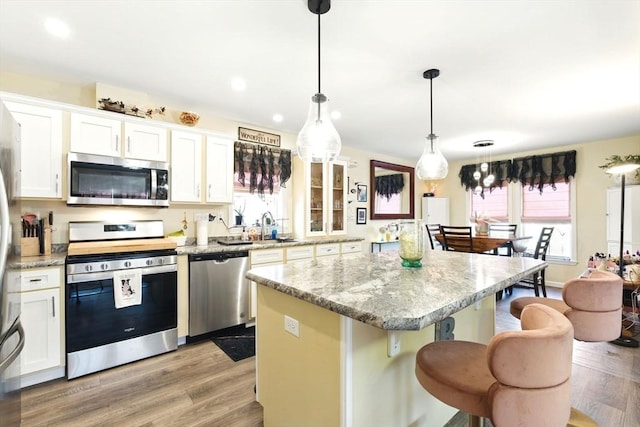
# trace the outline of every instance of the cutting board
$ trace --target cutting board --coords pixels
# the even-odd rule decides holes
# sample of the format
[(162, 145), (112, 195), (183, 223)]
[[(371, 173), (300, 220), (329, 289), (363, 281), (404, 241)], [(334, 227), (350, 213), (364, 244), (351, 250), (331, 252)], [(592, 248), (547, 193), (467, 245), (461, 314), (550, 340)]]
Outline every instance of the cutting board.
[(158, 238), (156, 239), (148, 239), (126, 240), (114, 241), (92, 242), (84, 242), (70, 243), (68, 247), (68, 255), (87, 255), (124, 252), (145, 251), (151, 250), (174, 249), (177, 247), (176, 242), (165, 238)]

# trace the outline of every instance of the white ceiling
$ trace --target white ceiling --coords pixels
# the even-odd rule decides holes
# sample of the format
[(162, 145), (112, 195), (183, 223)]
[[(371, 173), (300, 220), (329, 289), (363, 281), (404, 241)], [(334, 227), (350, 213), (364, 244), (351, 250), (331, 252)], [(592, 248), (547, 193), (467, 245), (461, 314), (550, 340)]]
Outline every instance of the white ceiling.
[[(472, 142), (482, 139), (495, 139), (494, 154), (507, 153), (640, 134), (640, 0), (474, 1), (393, 1), (333, 0), (331, 10), (322, 17), (322, 90), (343, 116), (334, 122), (344, 145), (409, 159), (418, 159), (429, 131), (429, 81), (422, 78), (424, 69), (439, 68), (442, 75), (433, 81), (434, 133), (438, 135), (444, 155), (450, 159), (475, 158)], [(224, 117), (296, 134), (305, 120), (310, 98), (317, 90), (317, 16), (307, 10), (306, 0), (160, 1), (125, 0), (119, 1), (32, 1), (0, 0), (0, 69), (86, 84), (100, 82), (143, 92), (193, 110), (206, 107)], [(52, 16), (67, 22), (72, 34), (65, 40), (53, 38), (44, 31), (43, 20)], [(240, 93), (231, 90), (230, 79), (242, 76), (248, 88)], [(274, 113), (281, 113), (285, 120), (277, 125), (271, 120)]]

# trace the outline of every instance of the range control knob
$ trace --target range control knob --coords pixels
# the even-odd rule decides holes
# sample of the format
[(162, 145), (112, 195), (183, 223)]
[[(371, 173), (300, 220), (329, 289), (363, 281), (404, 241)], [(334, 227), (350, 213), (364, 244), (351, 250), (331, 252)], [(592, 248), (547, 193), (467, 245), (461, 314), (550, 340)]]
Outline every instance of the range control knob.
[(163, 264), (163, 260), (162, 258), (158, 258), (158, 265), (162, 265)]
[(146, 260), (146, 265), (149, 266), (151, 266), (153, 264), (153, 260), (149, 259)]
[(128, 268), (131, 267), (131, 262), (129, 261), (125, 261), (124, 264), (124, 266)]
[(107, 263), (102, 263), (104, 264), (100, 264), (102, 265), (100, 266), (102, 270), (107, 270), (109, 266), (108, 265)]
[(91, 265), (86, 265), (85, 267), (85, 271), (89, 272), (93, 270), (91, 269), (93, 269)]

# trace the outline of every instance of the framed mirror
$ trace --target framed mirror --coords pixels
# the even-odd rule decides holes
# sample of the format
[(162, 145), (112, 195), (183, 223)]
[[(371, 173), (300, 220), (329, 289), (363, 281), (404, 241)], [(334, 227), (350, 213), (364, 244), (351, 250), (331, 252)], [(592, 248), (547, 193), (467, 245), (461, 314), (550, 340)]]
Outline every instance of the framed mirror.
[(374, 160), (370, 160), (370, 218), (383, 220), (400, 219), (414, 219), (414, 213), (415, 175), (413, 167), (406, 166)]

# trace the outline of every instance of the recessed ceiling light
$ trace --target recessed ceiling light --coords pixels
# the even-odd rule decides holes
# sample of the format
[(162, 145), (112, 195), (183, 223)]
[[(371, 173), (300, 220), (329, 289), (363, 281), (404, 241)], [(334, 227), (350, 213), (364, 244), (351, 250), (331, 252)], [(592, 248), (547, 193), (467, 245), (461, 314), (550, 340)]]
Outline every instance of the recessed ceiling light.
[(330, 114), (332, 119), (336, 120), (341, 118), (341, 113), (338, 111), (332, 111)]
[(240, 78), (233, 78), (231, 81), (231, 86), (234, 91), (236, 91), (240, 92), (245, 90), (247, 86), (246, 82), (244, 79)]
[(283, 121), (283, 116), (280, 114), (274, 114), (273, 117), (273, 121), (279, 123)]
[(44, 26), (47, 31), (52, 35), (61, 38), (67, 38), (70, 34), (70, 29), (67, 24), (58, 19), (54, 18), (46, 18), (44, 22)]

